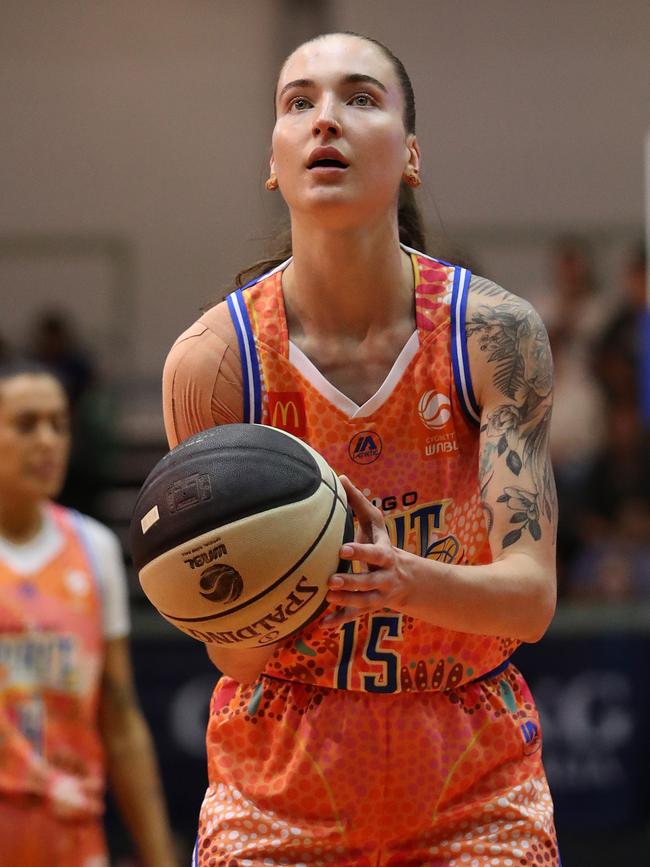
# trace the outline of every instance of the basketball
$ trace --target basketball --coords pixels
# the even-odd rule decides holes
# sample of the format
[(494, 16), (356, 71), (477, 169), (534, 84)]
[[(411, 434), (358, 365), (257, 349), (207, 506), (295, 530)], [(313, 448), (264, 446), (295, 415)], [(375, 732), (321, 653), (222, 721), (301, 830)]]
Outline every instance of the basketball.
[(352, 541), (354, 530), (345, 492), (335, 473), (321, 455), (292, 435), (271, 427), (254, 424), (231, 424), (208, 429), (185, 440), (159, 461), (147, 478), (137, 498), (130, 531), (131, 553), (144, 593), (164, 618), (181, 630), (203, 642), (241, 648), (259, 647), (279, 641), (304, 626), (325, 609), (328, 576), (349, 566), (339, 562), (339, 550), (344, 541)]

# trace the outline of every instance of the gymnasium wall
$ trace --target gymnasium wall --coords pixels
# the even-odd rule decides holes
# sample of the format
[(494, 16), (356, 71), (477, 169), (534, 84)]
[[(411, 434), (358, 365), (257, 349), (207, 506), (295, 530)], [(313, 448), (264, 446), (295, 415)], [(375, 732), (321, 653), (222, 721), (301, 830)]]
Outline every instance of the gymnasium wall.
[[(288, 0), (148, 0), (90, 3), (78, 0), (3, 0), (0, 30), (0, 116), (2, 124), (0, 222), (0, 292), (21, 303), (4, 305), (0, 333), (19, 344), (34, 308), (48, 300), (69, 307), (109, 371), (156, 379), (170, 341), (194, 318), (200, 306), (218, 295), (240, 265), (255, 258), (282, 209), (279, 199), (263, 189), (272, 120), (272, 91), (278, 64), (291, 44), (320, 29), (356, 29), (386, 41), (406, 63), (416, 84), (425, 184), (420, 196), (430, 225), (440, 230), (439, 212), (449, 235), (479, 239), (488, 228), (508, 247), (509, 232), (526, 230), (533, 239), (561, 230), (612, 228), (627, 232), (642, 225), (642, 144), (650, 103), (650, 7), (645, 0), (516, 2), (341, 0), (302, 3)], [(507, 285), (526, 281), (527, 265), (509, 270), (507, 254), (489, 263)]]

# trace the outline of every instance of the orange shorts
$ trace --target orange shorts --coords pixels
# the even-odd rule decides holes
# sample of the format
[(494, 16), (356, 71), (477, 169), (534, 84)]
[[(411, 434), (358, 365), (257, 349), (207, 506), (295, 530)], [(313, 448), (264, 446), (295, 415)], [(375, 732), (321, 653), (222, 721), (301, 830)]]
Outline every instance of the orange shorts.
[(553, 806), (541, 762), (541, 735), (538, 715), (525, 681), (513, 665), (495, 677), (443, 692), (414, 692), (380, 695), (319, 687), (263, 677), (255, 684), (243, 687), (227, 677), (221, 679), (214, 693), (207, 736), (209, 785), (201, 810), (195, 862), (201, 867), (253, 867), (284, 864), (413, 867), (557, 867), (559, 860), (553, 821)]
[(69, 822), (56, 819), (41, 801), (31, 802), (26, 798), (0, 797), (0, 864), (4, 867), (108, 867), (109, 862), (103, 829), (101, 821), (93, 820)]

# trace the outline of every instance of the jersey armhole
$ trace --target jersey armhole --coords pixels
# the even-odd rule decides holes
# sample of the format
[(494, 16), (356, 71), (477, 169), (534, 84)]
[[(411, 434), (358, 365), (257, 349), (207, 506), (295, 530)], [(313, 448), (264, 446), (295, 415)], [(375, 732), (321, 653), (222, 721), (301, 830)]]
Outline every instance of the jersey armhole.
[(262, 415), (262, 395), (260, 371), (255, 340), (242, 289), (239, 289), (229, 295), (226, 300), (236, 333), (239, 349), (242, 372), (243, 398), (243, 423), (261, 423)]
[(451, 302), (451, 353), (453, 374), (457, 394), (461, 405), (469, 421), (476, 426), (480, 425), (480, 408), (476, 400), (472, 384), (467, 347), (466, 315), (471, 273), (466, 268), (455, 266)]
[(244, 291), (278, 272), (284, 270), (291, 261), (291, 257), (271, 270), (253, 279), (243, 286), (230, 294), (226, 299), (238, 341), (242, 371), (243, 393), (243, 422), (248, 423), (254, 423), (261, 424), (263, 400), (260, 367), (257, 351), (255, 338), (243, 292)]
[(69, 509), (68, 514), (87, 561), (94, 585), (101, 604), (102, 614), (102, 624), (103, 622), (103, 612), (106, 606), (105, 595), (106, 591), (95, 552), (94, 552), (88, 536), (88, 532), (84, 524), (84, 518), (76, 509)]

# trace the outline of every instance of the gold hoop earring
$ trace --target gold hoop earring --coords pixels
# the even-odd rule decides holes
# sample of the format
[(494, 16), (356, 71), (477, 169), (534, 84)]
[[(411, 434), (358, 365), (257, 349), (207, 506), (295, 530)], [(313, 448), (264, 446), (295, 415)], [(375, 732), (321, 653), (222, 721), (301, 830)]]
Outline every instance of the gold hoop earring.
[(410, 169), (405, 175), (404, 179), (407, 184), (412, 187), (415, 188), (421, 185), (422, 182), (416, 169)]
[(278, 183), (276, 175), (272, 175), (265, 181), (265, 186), (268, 191), (274, 191), (278, 189)]

